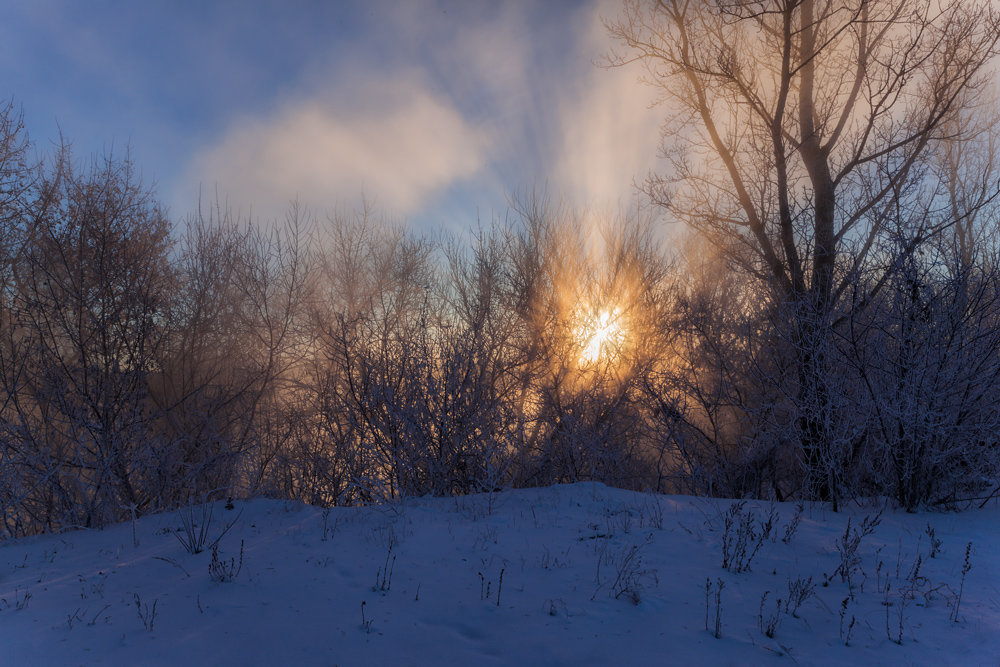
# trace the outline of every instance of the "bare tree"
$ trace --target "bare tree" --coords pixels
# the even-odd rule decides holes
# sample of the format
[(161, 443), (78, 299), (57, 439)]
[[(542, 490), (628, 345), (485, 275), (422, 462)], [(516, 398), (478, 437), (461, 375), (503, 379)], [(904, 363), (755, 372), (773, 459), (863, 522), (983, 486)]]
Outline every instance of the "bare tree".
[(345, 439), (332, 444), (331, 450), (349, 456), (338, 465), (346, 466), (351, 498), (363, 501), (390, 498), (415, 489), (414, 447), (406, 416), (411, 378), (420, 374), (421, 355), (418, 345), (432, 309), (431, 245), (397, 226), (381, 225), (368, 207), (356, 216), (341, 215), (331, 220), (327, 237), (320, 241), (322, 260), (313, 313), (322, 363), (315, 368), (324, 431)]
[(32, 193), (39, 174), (38, 166), (29, 162), (28, 155), (31, 146), (23, 125), (22, 117), (11, 102), (0, 104), (0, 516), (3, 522), (0, 534), (17, 535), (26, 529), (27, 521), (21, 508), (25, 496), (30, 493), (31, 482), (23, 475), (25, 460), (20, 445), (22, 441), (15, 406), (17, 394), (22, 386), (27, 359), (23, 337), (19, 328), (19, 310), (15, 294), (14, 270), (16, 261), (23, 255), (25, 236), (25, 221), (29, 218), (33, 202)]
[(148, 399), (147, 377), (155, 371), (170, 305), (172, 277), (168, 261), (170, 225), (148, 190), (138, 181), (130, 162), (109, 158), (95, 162), (89, 171), (78, 172), (65, 149), (37, 185), (37, 200), (24, 220), (22, 254), (14, 261), (11, 287), (6, 294), (14, 300), (15, 319), (6, 340), (10, 354), (21, 355), (21, 367), (4, 369), (13, 374), (7, 409), (24, 465), (20, 473), (34, 490), (19, 508), (41, 526), (100, 525), (131, 511), (157, 506), (160, 442), (155, 428), (156, 416)]
[(837, 333), (840, 356), (859, 379), (852, 411), (867, 434), (856, 450), (863, 464), (856, 484), (863, 493), (892, 496), (910, 512), (925, 504), (954, 506), (982, 494), (1000, 472), (1000, 454), (996, 435), (1000, 422), (1000, 290), (997, 257), (983, 257), (986, 249), (977, 250), (974, 264), (968, 264), (951, 244), (941, 244), (948, 255), (930, 263), (926, 257), (912, 258), (897, 271), (873, 308), (850, 312), (849, 325)]
[(164, 428), (178, 442), (176, 467), (185, 481), (180, 487), (197, 497), (259, 490), (268, 468), (289, 436), (287, 425), (291, 384), (307, 340), (304, 329), (310, 255), (305, 221), (298, 207), (293, 207), (283, 225), (276, 222), (263, 226), (239, 219), (229, 210), (219, 205), (187, 221), (176, 262), (178, 281), (176, 303), (170, 323), (169, 345), (165, 347), (154, 395), (165, 416)]
[(866, 304), (885, 287), (895, 266), (956, 221), (932, 179), (925, 178), (931, 154), (959, 138), (962, 129), (953, 122), (961, 110), (974, 108), (1000, 41), (1000, 14), (987, 2), (940, 3), (933, 0), (716, 0), (704, 3), (685, 0), (627, 1), (622, 16), (607, 25), (627, 49), (611, 56), (612, 64), (642, 61), (652, 82), (674, 106), (664, 137), (673, 172), (649, 180), (647, 191), (674, 216), (705, 235), (744, 270), (770, 287), (775, 317), (788, 323), (780, 334), (795, 353), (797, 431), (812, 496), (837, 501), (836, 480), (829, 475), (829, 445), (837, 415), (828, 393), (829, 356), (836, 306), (863, 272), (868, 290), (858, 304)]
[(653, 406), (650, 416), (654, 438), (658, 444), (657, 474), (662, 491), (735, 497), (775, 495), (780, 500), (791, 493), (786, 472), (788, 423), (795, 415), (781, 385), (773, 380), (795, 372), (791, 357), (774, 344), (771, 320), (761, 303), (767, 300), (767, 284), (751, 281), (730, 269), (728, 259), (713, 249), (703, 237), (689, 237), (681, 248), (681, 255), (663, 300), (667, 305), (658, 324), (670, 334), (664, 362), (654, 367), (643, 379), (644, 393)]

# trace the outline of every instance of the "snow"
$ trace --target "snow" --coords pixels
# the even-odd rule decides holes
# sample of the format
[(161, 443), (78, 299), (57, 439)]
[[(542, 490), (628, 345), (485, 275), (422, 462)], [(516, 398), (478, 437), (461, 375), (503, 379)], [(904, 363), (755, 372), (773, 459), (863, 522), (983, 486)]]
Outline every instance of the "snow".
[[(755, 531), (773, 509), (779, 517), (744, 573), (721, 568), (725, 521), (732, 501), (635, 493), (587, 483), (454, 498), (411, 498), (388, 506), (322, 509), (265, 499), (237, 503), (232, 511), (215, 504), (208, 533), (213, 540), (232, 522), (218, 544), (218, 560), (236, 570), (243, 543), (243, 567), (231, 582), (210, 576), (211, 550), (188, 554), (176, 536), (184, 534), (180, 513), (155, 515), (99, 531), (82, 530), (5, 542), (0, 548), (0, 665), (142, 664), (341, 665), (372, 664), (578, 665), (707, 664), (907, 664), (952, 665), (996, 664), (1000, 651), (999, 507), (956, 513), (908, 514), (886, 510), (872, 533), (861, 538), (849, 585), (838, 574), (839, 544), (850, 520), (853, 533), (878, 510), (863, 506), (835, 514), (819, 505), (805, 507), (796, 530), (784, 541), (798, 508), (789, 504), (746, 503), (742, 513), (753, 511)], [(774, 608), (776, 598), (788, 599), (788, 581), (812, 576), (815, 590), (794, 615)], [(969, 541), (973, 546), (956, 622), (953, 615)], [(721, 579), (721, 638), (714, 636), (716, 586)], [(761, 631), (774, 616), (779, 620), (773, 639)], [(942, 545), (933, 559), (928, 524)], [(843, 639), (853, 617), (849, 646)]]

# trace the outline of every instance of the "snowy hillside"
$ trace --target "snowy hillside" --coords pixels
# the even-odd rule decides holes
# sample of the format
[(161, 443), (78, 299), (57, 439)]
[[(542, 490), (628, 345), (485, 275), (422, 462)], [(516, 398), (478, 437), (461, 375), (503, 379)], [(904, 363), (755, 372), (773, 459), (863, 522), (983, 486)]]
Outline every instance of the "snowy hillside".
[[(797, 507), (636, 494), (592, 483), (478, 496), (409, 500), (392, 506), (323, 510), (285, 502), (261, 500), (149, 517), (101, 531), (84, 531), (6, 542), (0, 548), (0, 665), (138, 664), (349, 665), (468, 664), (855, 664), (995, 665), (1000, 655), (1000, 513), (996, 506), (960, 514), (903, 514), (862, 508), (839, 514), (807, 506), (797, 519)], [(210, 516), (203, 552), (185, 551), (187, 519), (196, 541)], [(213, 559), (211, 544), (229, 524)]]

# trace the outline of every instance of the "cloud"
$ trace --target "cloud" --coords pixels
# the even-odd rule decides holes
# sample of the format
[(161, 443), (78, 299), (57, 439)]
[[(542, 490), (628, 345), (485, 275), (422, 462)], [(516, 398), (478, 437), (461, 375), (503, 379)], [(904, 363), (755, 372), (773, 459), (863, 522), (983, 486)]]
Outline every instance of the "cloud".
[(193, 203), (200, 190), (213, 196), (215, 188), (237, 208), (263, 218), (281, 217), (295, 198), (318, 214), (357, 202), (362, 193), (375, 200), (381, 211), (426, 225), (466, 226), (481, 211), (500, 213), (508, 196), (539, 189), (578, 209), (589, 208), (602, 216), (635, 203), (635, 183), (656, 167), (661, 110), (649, 109), (654, 92), (638, 83), (636, 69), (605, 70), (592, 64), (613, 45), (600, 21), (621, 9), (611, 0), (557, 6), (510, 3), (459, 5), (427, 0), (394, 4), (352, 39), (336, 41), (327, 53), (316, 57), (283, 92), (291, 97), (273, 110), (226, 122), (223, 132), (191, 158), (173, 200)]
[[(199, 152), (189, 165), (182, 187), (190, 193), (200, 189), (217, 192), (243, 211), (252, 206), (255, 218), (281, 217), (295, 199), (319, 214), (357, 200), (364, 193), (372, 197), (383, 211), (405, 217), (419, 211), (427, 202), (453, 185), (469, 179), (483, 167), (491, 141), (487, 132), (468, 122), (456, 108), (414, 81), (420, 77), (400, 76), (372, 79), (360, 85), (339, 85), (334, 94), (328, 93), (290, 102), (269, 117), (244, 119), (233, 123), (219, 141)], [(337, 100), (350, 99), (349, 105)]]
[[(552, 183), (573, 204), (602, 209), (626, 207), (637, 198), (635, 184), (658, 166), (659, 134), (663, 110), (651, 108), (656, 100), (656, 91), (638, 82), (639, 71), (631, 67), (608, 69), (591, 65), (580, 71), (580, 84), (562, 99), (558, 111), (560, 132), (553, 145)], [(608, 3), (600, 3), (594, 6), (589, 24), (580, 38), (581, 59), (589, 65), (589, 59), (599, 59), (615, 44), (604, 29), (601, 17), (613, 17), (618, 7)]]

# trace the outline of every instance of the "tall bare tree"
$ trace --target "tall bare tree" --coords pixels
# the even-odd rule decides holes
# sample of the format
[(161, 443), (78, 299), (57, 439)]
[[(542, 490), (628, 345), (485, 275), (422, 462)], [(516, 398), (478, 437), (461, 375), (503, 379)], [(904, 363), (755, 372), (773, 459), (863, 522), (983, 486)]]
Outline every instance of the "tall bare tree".
[(610, 55), (612, 65), (640, 61), (672, 107), (663, 138), (671, 172), (649, 179), (648, 192), (674, 216), (705, 235), (734, 262), (770, 286), (775, 315), (789, 323), (784, 336), (795, 357), (799, 417), (796, 426), (812, 495), (835, 500), (835, 482), (828, 474), (828, 444), (833, 416), (826, 379), (835, 305), (864, 272), (867, 291), (858, 302), (867, 304), (885, 285), (895, 267), (923, 243), (957, 222), (939, 184), (926, 176), (931, 154), (961, 137), (963, 128), (955, 121), (960, 112), (975, 109), (1000, 39), (1000, 15), (990, 2), (947, 3), (930, 0), (627, 0), (623, 14), (607, 26), (626, 48)]

